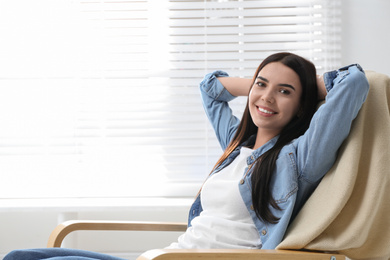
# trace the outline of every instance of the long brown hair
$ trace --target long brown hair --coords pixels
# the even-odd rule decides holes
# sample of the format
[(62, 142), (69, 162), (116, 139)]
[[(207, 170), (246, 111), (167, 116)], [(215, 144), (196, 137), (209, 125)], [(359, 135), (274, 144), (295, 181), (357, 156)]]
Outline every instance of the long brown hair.
[[(255, 213), (262, 221), (273, 224), (277, 223), (279, 220), (272, 212), (270, 206), (280, 211), (280, 208), (274, 199), (271, 193), (270, 184), (275, 167), (277, 158), (282, 148), (290, 142), (305, 133), (316, 110), (317, 102), (317, 94), (316, 71), (315, 66), (309, 61), (297, 55), (286, 52), (274, 54), (268, 57), (259, 65), (253, 78), (252, 87), (261, 69), (271, 62), (280, 62), (295, 71), (299, 78), (303, 89), (300, 102), (301, 106), (301, 113), (290, 121), (282, 130), (277, 141), (273, 147), (258, 158), (254, 163), (251, 179), (252, 183), (252, 200)], [(216, 164), (214, 170), (241, 144), (251, 136), (257, 133), (257, 127), (252, 120), (249, 110), (248, 101), (242, 117), (242, 118), (234, 137)]]

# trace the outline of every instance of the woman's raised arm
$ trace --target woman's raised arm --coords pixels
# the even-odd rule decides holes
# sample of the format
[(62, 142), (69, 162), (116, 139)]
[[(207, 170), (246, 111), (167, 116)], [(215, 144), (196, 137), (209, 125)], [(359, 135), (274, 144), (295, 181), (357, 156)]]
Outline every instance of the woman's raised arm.
[(231, 77), (218, 77), (218, 79), (227, 91), (234, 96), (248, 96), (249, 94), (250, 89), (252, 85), (252, 79), (243, 78)]
[[(234, 96), (248, 96), (249, 94), (250, 89), (252, 85), (252, 81), (253, 79), (244, 78), (232, 77), (218, 77), (218, 79), (221, 83), (229, 92), (231, 94)], [(325, 87), (324, 80), (322, 75), (317, 75), (318, 95), (318, 100), (324, 100), (327, 94), (327, 92)]]

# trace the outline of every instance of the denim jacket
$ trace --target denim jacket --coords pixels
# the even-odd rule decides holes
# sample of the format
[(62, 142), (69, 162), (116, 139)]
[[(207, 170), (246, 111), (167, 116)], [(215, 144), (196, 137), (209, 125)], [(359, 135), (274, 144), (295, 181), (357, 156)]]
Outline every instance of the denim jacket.
[[(278, 137), (275, 137), (253, 152), (251, 156), (247, 158), (247, 168), (242, 174), (242, 179), (237, 183), (242, 197), (257, 229), (262, 242), (261, 249), (274, 249), (282, 240), (288, 226), (316, 187), (322, 178), (335, 162), (338, 150), (342, 143), (348, 135), (353, 121), (365, 100), (368, 92), (369, 86), (363, 70), (359, 65), (355, 64), (324, 74), (324, 80), (327, 91), (326, 102), (317, 111), (312, 118), (310, 126), (304, 134), (283, 147), (276, 162), (276, 168), (271, 181), (271, 187), (272, 196), (282, 210), (276, 210), (270, 207), (273, 214), (281, 220), (276, 224), (264, 223), (257, 217), (253, 209), (251, 195), (251, 177), (252, 173), (250, 166), (255, 160), (274, 145)], [(227, 73), (220, 71), (216, 71), (207, 75), (200, 84), (200, 88), (204, 107), (207, 115), (213, 127), (222, 149), (226, 148), (236, 132), (240, 121), (233, 114), (227, 103), (235, 98), (222, 85), (216, 77), (227, 77)], [(252, 136), (239, 147), (217, 168), (210, 175), (216, 174), (235, 159), (239, 153), (241, 146), (253, 145), (256, 137)], [(201, 213), (202, 207), (199, 193), (190, 210), (188, 223), (191, 227), (191, 221)]]

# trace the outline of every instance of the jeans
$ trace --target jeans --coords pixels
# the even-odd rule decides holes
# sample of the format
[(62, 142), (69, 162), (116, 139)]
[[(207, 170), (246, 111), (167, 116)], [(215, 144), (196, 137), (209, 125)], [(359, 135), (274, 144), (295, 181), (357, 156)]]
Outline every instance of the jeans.
[(11, 252), (5, 256), (4, 260), (39, 260), (43, 259), (50, 260), (124, 260), (124, 259), (103, 254), (94, 252), (81, 250), (61, 248), (44, 248), (42, 249), (32, 249), (16, 250)]

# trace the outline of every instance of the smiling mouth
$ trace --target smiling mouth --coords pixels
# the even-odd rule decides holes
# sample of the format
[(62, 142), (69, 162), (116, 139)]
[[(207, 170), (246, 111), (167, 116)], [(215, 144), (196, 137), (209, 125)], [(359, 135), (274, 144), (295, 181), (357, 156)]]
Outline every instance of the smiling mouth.
[(270, 115), (275, 114), (277, 114), (277, 112), (270, 111), (260, 107), (257, 107), (257, 108), (260, 112), (265, 113)]

